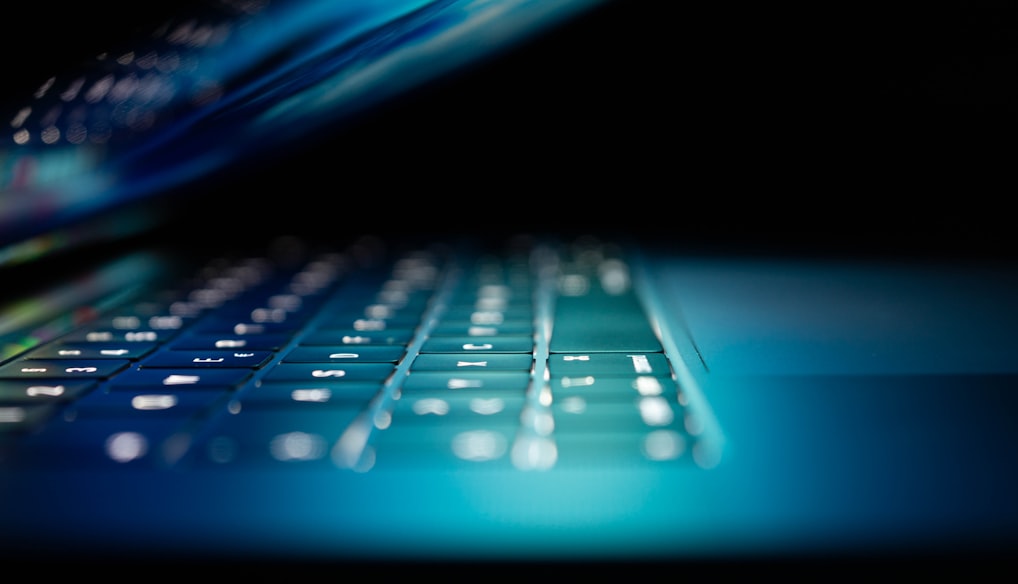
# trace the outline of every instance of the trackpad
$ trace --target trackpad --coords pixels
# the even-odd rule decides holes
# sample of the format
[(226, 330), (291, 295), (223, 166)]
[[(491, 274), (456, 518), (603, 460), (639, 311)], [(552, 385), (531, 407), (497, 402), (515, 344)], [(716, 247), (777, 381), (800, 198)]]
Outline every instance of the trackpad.
[(1018, 271), (987, 265), (957, 263), (945, 265), (899, 263), (823, 262), (803, 260), (703, 260), (670, 260), (659, 264), (662, 302), (666, 311), (681, 315), (705, 366), (712, 372), (728, 374), (913, 374), (936, 373), (1018, 373)]

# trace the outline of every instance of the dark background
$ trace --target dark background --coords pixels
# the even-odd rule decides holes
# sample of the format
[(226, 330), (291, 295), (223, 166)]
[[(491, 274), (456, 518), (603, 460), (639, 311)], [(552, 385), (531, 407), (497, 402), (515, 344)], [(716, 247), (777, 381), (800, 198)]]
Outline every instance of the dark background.
[[(838, 251), (1009, 254), (1015, 240), (1011, 208), (1016, 110), (1016, 16), (1014, 7), (943, 3), (888, 6), (864, 3), (802, 8), (673, 6), (612, 0), (569, 25), (486, 66), (431, 85), (344, 128), (325, 133), (315, 148), (290, 151), (191, 191), (205, 204), (215, 200), (234, 207), (243, 199), (251, 225), (268, 226), (267, 217), (318, 230), (339, 228), (332, 219), (381, 231), (445, 232), (462, 229), (514, 229), (583, 230), (596, 227), (661, 238), (679, 244)], [(37, 3), (16, 7), (1, 36), (6, 88), (33, 87), (50, 74), (104, 49), (110, 41), (199, 2), (155, 2), (129, 7), (101, 0), (88, 3)], [(267, 211), (256, 201), (285, 194), (286, 208)], [(62, 41), (38, 41), (40, 29)]]

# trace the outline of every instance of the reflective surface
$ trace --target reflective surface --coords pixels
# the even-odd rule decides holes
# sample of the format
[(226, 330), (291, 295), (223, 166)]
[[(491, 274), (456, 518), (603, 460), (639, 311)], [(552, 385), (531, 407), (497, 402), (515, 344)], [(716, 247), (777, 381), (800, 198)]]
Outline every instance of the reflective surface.
[[(549, 338), (534, 336), (534, 369), (545, 369), (534, 386), (486, 386), (502, 374), (415, 372), (412, 361), (396, 361), (394, 376), (378, 383), (335, 379), (270, 380), (286, 354), (232, 392), (176, 384), (184, 378), (165, 370), (151, 380), (171, 380), (161, 391), (134, 391), (113, 379), (110, 390), (85, 394), (71, 408), (36, 410), (37, 404), (3, 406), (0, 423), (7, 425), (2, 480), (5, 549), (18, 549), (40, 540), (72, 546), (95, 558), (110, 548), (149, 559), (376, 560), (699, 560), (714, 558), (833, 558), (994, 555), (1016, 546), (1014, 442), (1015, 372), (973, 367), (972, 363), (1010, 363), (1014, 347), (992, 335), (993, 325), (946, 355), (928, 352), (930, 338), (943, 339), (942, 322), (976, 322), (989, 311), (1004, 330), (1017, 317), (1011, 299), (1018, 285), (1008, 265), (951, 263), (929, 266), (869, 264), (769, 259), (761, 272), (761, 259), (684, 257), (653, 247), (632, 269), (632, 281), (658, 319), (661, 343), (672, 362), (672, 375), (660, 376), (657, 354), (623, 353), (627, 373), (603, 353), (548, 353)], [(760, 360), (759, 347), (740, 344), (761, 320), (774, 319), (785, 301), (808, 298), (836, 318), (851, 313), (848, 325), (823, 324), (824, 337), (872, 348), (869, 329), (854, 324), (910, 315), (908, 347), (930, 357), (922, 368), (914, 358), (892, 372), (863, 353), (837, 350), (837, 367), (819, 371), (820, 359)], [(465, 269), (449, 281), (431, 269), (381, 273), (335, 297), (335, 307), (366, 306), (379, 317), (378, 304), (412, 306), (421, 288), (442, 280), (424, 328), (441, 337), (440, 314), (454, 316), (481, 289)], [(813, 346), (816, 322), (790, 318), (778, 329)], [(68, 399), (51, 384), (33, 384), (29, 399)], [(585, 374), (556, 375), (556, 355), (570, 367), (599, 367)], [(554, 282), (575, 270), (551, 271), (537, 263), (535, 273)], [(718, 301), (737, 292), (755, 296), (718, 310)], [(100, 537), (96, 548), (75, 538), (82, 528)], [(20, 439), (40, 423), (35, 414), (52, 415), (42, 432)], [(266, 298), (289, 297), (277, 288), (254, 286)], [(129, 327), (168, 319), (111, 319)], [(341, 353), (330, 347), (321, 356), (360, 354), (357, 343)], [(915, 301), (915, 287), (945, 293)], [(314, 304), (319, 287), (290, 308)], [(485, 362), (472, 354), (450, 364)], [(206, 366), (187, 378), (203, 384)], [(263, 266), (260, 281), (278, 283)], [(949, 362), (966, 365), (945, 375)], [(778, 284), (774, 295), (760, 279)], [(363, 353), (389, 363), (390, 355)], [(337, 371), (357, 364), (328, 364)]]
[(0, 151), (0, 243), (49, 228), (44, 208), (61, 208), (57, 223), (119, 203), (162, 191), (205, 176), (235, 161), (270, 152), (290, 142), (321, 139), (308, 134), (380, 105), (415, 86), (478, 63), (597, 3), (593, 0), (560, 0), (544, 2), (487, 2), (404, 0), (344, 3), (303, 0), (295, 2), (212, 2), (198, 10), (178, 15), (94, 57), (92, 61), (66, 75), (48, 77), (30, 96), (4, 96), (14, 104), (5, 112)]

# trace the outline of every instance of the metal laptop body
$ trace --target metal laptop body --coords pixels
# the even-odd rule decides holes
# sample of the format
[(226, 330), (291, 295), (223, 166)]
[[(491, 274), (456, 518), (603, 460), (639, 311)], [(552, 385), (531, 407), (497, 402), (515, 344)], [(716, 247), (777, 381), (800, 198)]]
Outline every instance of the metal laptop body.
[[(1008, 556), (1018, 542), (1016, 450), (1018, 275), (998, 222), (982, 213), (888, 210), (884, 191), (858, 191), (887, 166), (823, 147), (761, 150), (759, 142), (790, 128), (752, 109), (729, 108), (731, 93), (700, 117), (676, 116), (672, 84), (647, 73), (672, 60), (636, 61), (673, 45), (660, 26), (635, 30), (648, 16), (613, 2), (399, 2), (349, 3), (225, 3), (154, 29), (156, 42), (104, 53), (84, 69), (87, 83), (65, 75), (12, 107), (0, 155), (0, 277), (3, 282), (3, 371), (101, 312), (137, 284), (159, 281), (181, 263), (202, 262), (222, 251), (249, 253), (277, 235), (343, 247), (367, 234), (386, 242), (442, 243), (468, 257), (479, 250), (459, 243), (527, 233), (552, 240), (618, 242), (626, 264), (604, 263), (606, 290), (620, 277), (646, 313), (676, 392), (667, 404), (686, 417), (663, 423), (690, 439), (680, 454), (672, 433), (647, 434), (642, 460), (613, 459), (595, 424), (571, 443), (586, 459), (550, 458), (542, 441), (519, 441), (520, 453), (502, 450), (497, 464), (472, 464), (470, 457), (416, 455), (416, 441), (383, 451), (388, 419), (370, 418), (365, 435), (337, 435), (313, 465), (301, 463), (314, 442), (287, 443), (288, 455), (256, 464), (232, 464), (212, 440), (197, 458), (180, 441), (167, 441), (142, 464), (121, 464), (108, 452), (61, 453), (68, 467), (21, 457), (21, 432), (0, 433), (0, 556), (6, 561), (60, 557), (74, 561), (427, 562), (573, 562)], [(601, 383), (596, 375), (555, 374), (554, 323), (532, 334), (537, 372), (526, 398), (546, 408), (578, 406), (568, 392)], [(568, 299), (571, 279), (537, 246), (528, 264), (535, 279), (536, 324)], [(657, 399), (656, 385), (639, 374), (655, 365), (638, 351), (623, 353), (630, 389)], [(628, 330), (611, 308), (578, 320), (605, 321), (610, 339)], [(17, 404), (9, 395), (0, 404), (0, 423), (23, 424)], [(363, 411), (393, 413), (401, 396), (390, 392)], [(675, 150), (659, 147), (683, 126), (694, 136)], [(799, 120), (790, 137), (812, 144), (813, 126)], [(752, 155), (738, 156), (726, 137), (748, 143)], [(603, 27), (620, 24), (626, 32), (609, 41)], [(563, 351), (563, 360), (588, 361), (592, 354)], [(494, 448), (486, 433), (469, 448)], [(699, 81), (720, 78), (691, 66)], [(882, 125), (869, 118), (859, 135)], [(57, 392), (49, 383), (32, 395)], [(137, 455), (137, 442), (118, 444)]]

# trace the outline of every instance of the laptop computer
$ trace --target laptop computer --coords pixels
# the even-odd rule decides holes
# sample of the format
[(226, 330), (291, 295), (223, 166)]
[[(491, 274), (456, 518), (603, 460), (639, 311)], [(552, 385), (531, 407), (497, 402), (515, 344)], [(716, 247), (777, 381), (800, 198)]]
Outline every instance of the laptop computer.
[(898, 38), (901, 13), (868, 28), (872, 52), (847, 49), (846, 23), (796, 35), (780, 14), (760, 14), (718, 26), (709, 8), (689, 9), (668, 22), (642, 6), (597, 0), (310, 2), (214, 2), (155, 8), (132, 28), (81, 13), (94, 27), (45, 28), (45, 13), (21, 17), (26, 32), (46, 28), (75, 59), (39, 53), (11, 85), (0, 153), (0, 558), (26, 561), (303, 564), (396, 562), (508, 564), (1008, 557), (1018, 544), (1018, 474), (1015, 467), (1018, 281), (1006, 218), (985, 205), (1006, 190), (986, 180), (997, 159), (971, 138), (1011, 127), (1009, 87), (992, 73), (1008, 61), (957, 47), (927, 56)]

